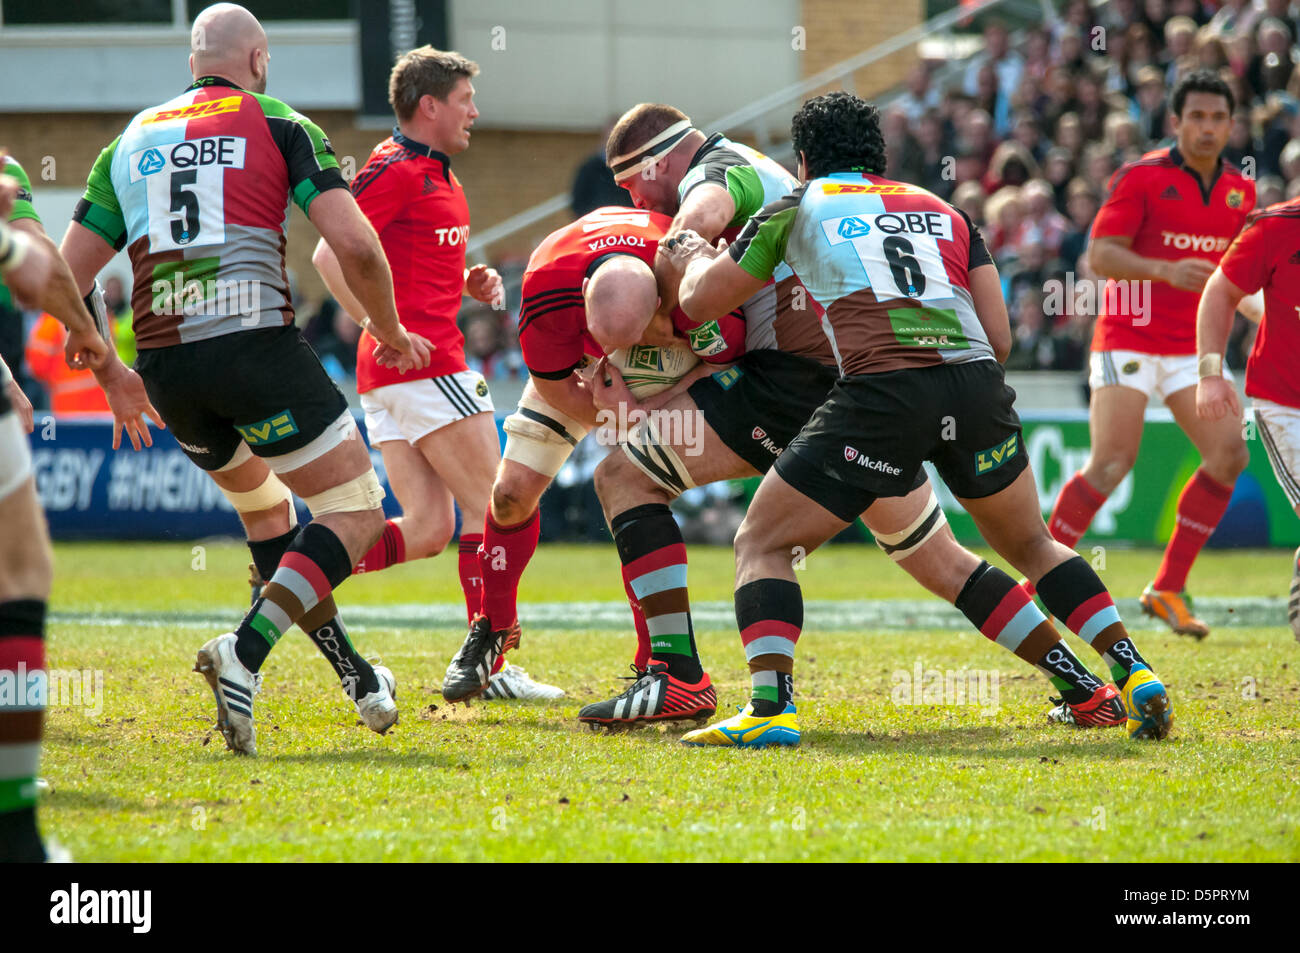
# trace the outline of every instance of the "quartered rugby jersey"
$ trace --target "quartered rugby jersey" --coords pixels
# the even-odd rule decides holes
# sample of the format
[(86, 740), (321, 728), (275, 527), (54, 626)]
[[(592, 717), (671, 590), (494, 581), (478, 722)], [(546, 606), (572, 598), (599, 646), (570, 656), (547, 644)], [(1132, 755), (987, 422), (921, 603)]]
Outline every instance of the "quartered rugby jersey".
[[(530, 256), (522, 286), (523, 301), (519, 318), (519, 338), (525, 365), (535, 377), (560, 380), (585, 363), (587, 357), (600, 357), (603, 352), (588, 330), (582, 284), (608, 256), (630, 253), (652, 267), (658, 245), (672, 218), (655, 212), (610, 206), (597, 209), (550, 234)], [(679, 308), (671, 315), (675, 329), (690, 341), (691, 347), (701, 359), (714, 364), (735, 361), (744, 352), (745, 324), (738, 312), (697, 326)]]
[[(1194, 256), (1216, 265), (1256, 203), (1255, 183), (1234, 166), (1222, 161), (1208, 190), (1197, 173), (1190, 169), (1175, 146), (1151, 152), (1118, 170), (1111, 178), (1109, 194), (1095, 218), (1091, 238), (1132, 237), (1131, 250), (1143, 257), (1173, 261)], [(1179, 289), (1164, 281), (1138, 282), (1108, 280), (1102, 293), (1092, 346), (1095, 351), (1126, 350), (1165, 355), (1196, 354), (1195, 329), (1199, 292)]]
[(319, 127), (275, 98), (243, 90), (219, 77), (204, 77), (176, 98), (138, 114), (97, 159), (73, 219), (96, 233), (116, 249), (126, 247), (133, 267), (132, 307), (138, 348), (149, 349), (208, 339), (229, 333), (290, 324), (294, 314), (283, 261), (290, 199), (306, 213), (315, 197), (329, 188), (346, 188), (331, 146)]
[[(777, 162), (754, 149), (715, 133), (698, 149), (679, 185), (679, 199), (683, 201), (692, 190), (707, 182), (726, 189), (735, 206), (735, 215), (720, 236), (731, 243), (750, 219), (767, 205), (798, 189), (798, 179)], [(804, 295), (788, 267), (781, 263), (773, 274), (774, 284), (763, 289), (740, 307), (746, 318), (746, 350), (779, 349), (810, 357), (828, 365), (834, 361), (822, 334), (788, 333), (797, 326), (782, 319), (796, 303), (803, 304)]]
[(1247, 363), (1245, 387), (1246, 394), (1300, 410), (1300, 376), (1296, 372), (1296, 361), (1300, 351), (1300, 197), (1252, 213), (1218, 265), (1226, 278), (1249, 295), (1263, 288), (1265, 311)]
[(455, 321), (462, 303), (470, 217), (464, 190), (451, 168), (449, 156), (405, 136), (395, 129), (392, 136), (377, 145), (350, 185), (357, 202), (378, 233), (392, 272), (396, 306), (401, 323), (407, 331), (420, 334), (435, 345), (428, 367), (405, 373), (378, 365), (373, 356), (376, 340), (366, 331), (358, 341), (357, 386), (360, 393), (391, 384), (452, 374), (465, 370), (464, 338)]
[(975, 310), (969, 286), (969, 269), (992, 262), (978, 231), (965, 214), (922, 188), (863, 173), (839, 173), (811, 181), (790, 195), (766, 206), (728, 249), (733, 259), (754, 278), (768, 279), (784, 261), (822, 310), (804, 307), (798, 318), (806, 332), (818, 328), (827, 340), (843, 375), (878, 373), (905, 368), (995, 359)]

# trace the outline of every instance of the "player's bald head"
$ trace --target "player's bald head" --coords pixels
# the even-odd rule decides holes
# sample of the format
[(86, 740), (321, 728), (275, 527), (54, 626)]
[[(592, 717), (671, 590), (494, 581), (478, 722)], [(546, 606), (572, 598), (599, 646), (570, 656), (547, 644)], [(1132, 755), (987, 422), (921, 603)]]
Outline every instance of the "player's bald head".
[(599, 266), (583, 286), (588, 326), (594, 338), (607, 352), (618, 348), (631, 346), (640, 340), (656, 310), (659, 300), (655, 276), (649, 265), (637, 257), (619, 254), (609, 258)]
[(192, 27), (190, 65), (195, 78), (211, 75), (221, 76), (255, 92), (264, 92), (266, 87), (266, 69), (269, 54), (266, 34), (256, 17), (244, 7), (233, 3), (218, 3), (204, 9), (196, 18)]

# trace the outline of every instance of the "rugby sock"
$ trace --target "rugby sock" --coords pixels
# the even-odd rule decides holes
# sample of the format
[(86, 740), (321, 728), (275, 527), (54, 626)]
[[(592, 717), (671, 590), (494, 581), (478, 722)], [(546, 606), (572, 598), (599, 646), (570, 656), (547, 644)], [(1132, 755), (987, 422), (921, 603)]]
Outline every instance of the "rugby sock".
[(1086, 641), (1101, 655), (1117, 686), (1122, 689), (1133, 666), (1139, 664), (1152, 668), (1137, 651), (1123, 625), (1112, 599), (1098, 576), (1082, 557), (1074, 556), (1051, 570), (1040, 579), (1037, 585), (1038, 595), (1049, 611), (1073, 632)]
[(1043, 671), (1068, 703), (1076, 704), (1088, 701), (1101, 683), (1072, 652), (1026, 591), (1006, 573), (984, 560), (968, 579), (954, 604), (985, 637), (1014, 653), (1018, 657)]
[(1175, 528), (1166, 549), (1153, 585), (1153, 589), (1178, 593), (1183, 591), (1192, 565), (1204, 544), (1213, 533), (1227, 508), (1234, 489), (1213, 480), (1202, 468), (1198, 468), (1184, 488), (1178, 502)]
[(1083, 477), (1082, 473), (1076, 472), (1064, 486), (1055, 504), (1048, 523), (1049, 531), (1054, 538), (1073, 549), (1086, 532), (1096, 513), (1105, 502), (1107, 496), (1096, 489)]
[[(802, 593), (797, 583), (781, 579), (768, 578), (746, 583), (735, 591), (735, 613), (752, 678), (765, 671), (775, 671), (785, 678), (778, 678), (777, 695), (773, 699), (769, 693), (751, 695), (753, 714), (763, 717), (779, 714), (792, 696), (792, 672), (795, 648), (803, 623)], [(765, 678), (763, 686), (753, 681), (753, 689), (770, 688)]]
[(42, 862), (46, 859), (36, 821), (36, 778), (39, 759), (44, 709), (44, 625), (46, 606), (43, 600), (21, 599), (0, 602), (0, 862)]
[(479, 552), (483, 539), (482, 533), (461, 534), (459, 539), (458, 558), (458, 568), (460, 580), (466, 603), (467, 613), (467, 623), (472, 623), (474, 616), (481, 610), (483, 593), (483, 580), (479, 562)]
[(236, 630), (236, 655), (249, 672), (256, 673), (281, 635), (351, 575), (352, 563), (345, 546), (331, 530), (315, 521), (302, 527), (263, 589), (263, 593)]
[[(772, 670), (759, 670), (751, 674), (751, 703), (754, 707), (754, 714), (761, 716), (779, 714), (792, 699), (793, 687), (791, 674)], [(760, 702), (764, 709), (761, 713), (758, 709)]]
[[(313, 643), (329, 662), (353, 701), (379, 689), (378, 681), (371, 664), (360, 655), (350, 641), (341, 617), (335, 613), (323, 624), (311, 629), (301, 623), (307, 622), (309, 614), (305, 614), (299, 621)], [(300, 531), (296, 527), (284, 534), (271, 539), (247, 542), (256, 568), (264, 581), (273, 577), (280, 561)]]
[(512, 625), (517, 619), (517, 590), (522, 574), (537, 549), (540, 531), (539, 511), (535, 510), (524, 522), (512, 526), (504, 527), (496, 523), (490, 512), (486, 518), (482, 546), (479, 552), (479, 560), (483, 594), (482, 609), (494, 632)]
[(632, 587), (627, 565), (621, 567), (626, 596), (632, 613), (637, 639), (637, 648), (634, 660), (635, 667), (639, 670), (643, 670), (647, 667), (651, 654), (649, 631), (645, 620), (643, 611)]
[(386, 521), (384, 531), (373, 547), (360, 559), (352, 570), (353, 574), (378, 571), (405, 561), (406, 557), (405, 541), (399, 524), (390, 519)]
[(656, 503), (637, 506), (612, 517), (611, 526), (618, 552), (634, 595), (643, 612), (651, 650), (650, 661), (666, 663), (670, 677), (691, 683), (699, 682), (703, 675), (693, 632), (687, 585), (687, 554), (682, 534), (667, 504)]

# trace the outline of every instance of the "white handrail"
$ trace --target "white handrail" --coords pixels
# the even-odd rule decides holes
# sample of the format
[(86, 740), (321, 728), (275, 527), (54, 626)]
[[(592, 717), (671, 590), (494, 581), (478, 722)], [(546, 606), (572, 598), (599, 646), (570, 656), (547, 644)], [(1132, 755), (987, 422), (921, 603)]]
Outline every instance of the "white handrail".
[[(914, 44), (929, 34), (947, 28), (960, 21), (1007, 2), (1007, 0), (979, 0), (971, 6), (959, 6), (907, 30), (867, 50), (846, 59), (806, 79), (761, 98), (700, 128), (723, 132), (742, 127), (779, 107), (801, 98), (811, 91), (843, 80), (869, 64)], [(569, 206), (571, 195), (565, 191), (478, 233), (467, 245), (467, 253), (471, 258), (493, 244), (537, 223)]]

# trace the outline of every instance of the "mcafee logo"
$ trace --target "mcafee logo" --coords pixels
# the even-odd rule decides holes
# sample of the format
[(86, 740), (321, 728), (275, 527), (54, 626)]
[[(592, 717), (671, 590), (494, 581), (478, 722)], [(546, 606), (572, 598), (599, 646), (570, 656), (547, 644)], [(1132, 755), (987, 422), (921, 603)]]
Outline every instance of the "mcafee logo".
[(858, 455), (858, 451), (851, 447), (845, 445), (844, 454), (846, 461), (853, 462)]
[(754, 427), (752, 434), (752, 438), (757, 441), (763, 440), (766, 436), (766, 432), (760, 427)]

